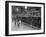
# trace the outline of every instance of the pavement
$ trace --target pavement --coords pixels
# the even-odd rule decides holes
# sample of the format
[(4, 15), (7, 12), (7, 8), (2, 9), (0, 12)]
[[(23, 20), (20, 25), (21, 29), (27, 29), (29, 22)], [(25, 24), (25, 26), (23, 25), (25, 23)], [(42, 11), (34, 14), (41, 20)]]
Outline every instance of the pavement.
[(14, 21), (11, 26), (12, 26), (11, 30), (14, 31), (19, 31), (30, 30), (37, 30), (38, 28), (31, 25), (29, 25), (26, 23), (22, 22), (21, 25), (17, 26), (14, 24)]

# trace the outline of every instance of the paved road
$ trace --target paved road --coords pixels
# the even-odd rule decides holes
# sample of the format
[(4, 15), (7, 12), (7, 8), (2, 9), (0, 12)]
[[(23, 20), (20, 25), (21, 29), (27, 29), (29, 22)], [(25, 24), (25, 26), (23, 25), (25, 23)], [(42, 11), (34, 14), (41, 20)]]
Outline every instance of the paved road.
[(36, 28), (31, 25), (30, 26), (27, 24), (23, 22), (22, 22), (20, 26), (19, 27), (17, 26), (13, 23), (12, 26), (12, 30), (14, 31), (18, 31), (29, 30), (36, 30), (38, 28)]

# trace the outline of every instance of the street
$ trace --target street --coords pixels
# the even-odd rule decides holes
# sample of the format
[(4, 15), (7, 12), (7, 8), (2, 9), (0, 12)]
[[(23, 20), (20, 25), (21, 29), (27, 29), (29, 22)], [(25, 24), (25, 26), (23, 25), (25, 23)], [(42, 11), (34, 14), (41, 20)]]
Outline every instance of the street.
[(38, 28), (31, 25), (30, 26), (27, 24), (23, 22), (22, 21), (21, 25), (17, 26), (14, 24), (12, 24), (12, 29), (11, 27), (12, 31), (19, 31), (30, 30), (36, 30)]

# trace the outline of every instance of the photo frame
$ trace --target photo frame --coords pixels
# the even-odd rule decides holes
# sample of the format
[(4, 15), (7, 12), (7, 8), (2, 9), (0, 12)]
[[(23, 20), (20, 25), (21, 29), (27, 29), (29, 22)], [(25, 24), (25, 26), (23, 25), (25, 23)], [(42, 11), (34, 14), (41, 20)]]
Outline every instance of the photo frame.
[(5, 35), (8, 36), (13, 36), (24, 35), (28, 35), (41, 34), (45, 34), (45, 3), (41, 3), (33, 2), (24, 2), (20, 1), (22, 2), (18, 1), (5, 1)]

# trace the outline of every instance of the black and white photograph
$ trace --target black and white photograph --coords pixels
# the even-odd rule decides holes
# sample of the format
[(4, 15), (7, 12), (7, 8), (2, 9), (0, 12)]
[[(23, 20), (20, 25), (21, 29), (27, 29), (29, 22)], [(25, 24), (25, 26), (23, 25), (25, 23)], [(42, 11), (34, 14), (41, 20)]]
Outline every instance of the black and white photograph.
[(12, 21), (11, 30), (14, 31), (21, 31), (24, 30), (22, 31), (27, 30), (40, 30), (41, 28), (41, 7), (35, 7), (23, 6), (12, 6), (12, 16), (11, 17)]
[(30, 34), (28, 33), (33, 34), (37, 33), (35, 34), (40, 33), (44, 33), (44, 3), (33, 3), (29, 2), (31, 3), (28, 2), (24, 3), (20, 2), (22, 3), (18, 2), (9, 2), (5, 5), (7, 5), (6, 9), (7, 7), (7, 11), (5, 12), (8, 12), (7, 17), (8, 15), (8, 19), (7, 22), (8, 20), (8, 25), (5, 25), (9, 27), (7, 29), (9, 30), (5, 32), (8, 32), (8, 35), (12, 35), (15, 34), (13, 35), (18, 34)]

